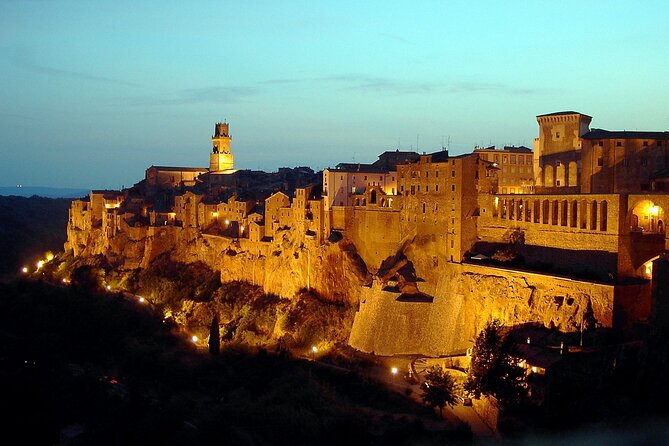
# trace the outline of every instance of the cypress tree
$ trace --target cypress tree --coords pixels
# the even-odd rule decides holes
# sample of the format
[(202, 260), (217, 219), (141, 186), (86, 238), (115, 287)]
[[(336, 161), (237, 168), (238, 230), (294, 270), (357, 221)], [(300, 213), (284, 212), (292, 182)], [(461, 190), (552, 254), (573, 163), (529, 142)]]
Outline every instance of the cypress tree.
[(209, 341), (209, 351), (211, 355), (218, 355), (220, 352), (220, 344), (219, 321), (218, 316), (219, 315), (215, 314), (212, 320), (210, 328)]

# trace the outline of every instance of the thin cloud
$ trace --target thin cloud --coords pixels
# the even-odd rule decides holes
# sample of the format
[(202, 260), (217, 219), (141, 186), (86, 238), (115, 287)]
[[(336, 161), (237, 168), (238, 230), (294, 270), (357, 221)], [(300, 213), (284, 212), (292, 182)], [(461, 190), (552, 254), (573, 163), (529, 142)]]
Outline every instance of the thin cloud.
[(370, 91), (399, 94), (424, 94), (437, 92), (441, 87), (440, 83), (432, 82), (410, 81), (398, 81), (390, 78), (371, 76), (356, 74), (345, 74), (343, 75), (325, 77), (317, 80), (342, 84), (345, 90)]
[(16, 54), (9, 59), (18, 67), (29, 71), (52, 76), (70, 78), (121, 85), (135, 87), (139, 87), (139, 84), (118, 79), (99, 76), (81, 72), (61, 69), (59, 68), (36, 64), (25, 54)]
[(520, 88), (512, 87), (502, 83), (472, 82), (459, 82), (452, 85), (448, 90), (450, 93), (499, 93), (515, 95), (525, 95), (537, 93), (541, 91), (541, 89), (531, 88)]
[(229, 87), (223, 87), (218, 86), (193, 89), (187, 89), (165, 94), (148, 96), (131, 99), (125, 102), (137, 106), (158, 106), (187, 105), (209, 103), (235, 103), (250, 96), (257, 94), (258, 90), (254, 88), (241, 86)]
[(279, 79), (271, 79), (257, 82), (259, 83), (257, 84), (266, 85), (273, 85), (292, 84), (305, 81), (303, 80), (305, 79), (289, 78), (283, 78)]

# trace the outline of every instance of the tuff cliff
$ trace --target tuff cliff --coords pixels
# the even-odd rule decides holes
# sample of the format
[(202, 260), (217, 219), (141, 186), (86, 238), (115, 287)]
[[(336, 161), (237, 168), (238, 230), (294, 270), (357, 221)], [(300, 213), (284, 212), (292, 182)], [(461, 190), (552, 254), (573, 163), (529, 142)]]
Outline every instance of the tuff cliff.
[(290, 299), (303, 289), (309, 288), (327, 301), (352, 305), (357, 304), (362, 285), (370, 280), (366, 265), (357, 253), (355, 246), (345, 239), (318, 245), (308, 238), (289, 229), (279, 231), (272, 242), (253, 242), (246, 239), (236, 239), (203, 233), (196, 229), (171, 226), (130, 227), (126, 225), (112, 237), (105, 236), (101, 229), (82, 230), (68, 227), (68, 239), (64, 250), (72, 250), (75, 257), (90, 257), (102, 254), (113, 267), (121, 271), (147, 267), (159, 256), (167, 253), (175, 262), (187, 263), (202, 262), (213, 270), (220, 272), (221, 282), (242, 281), (260, 286), (265, 292)]
[[(625, 287), (511, 269), (498, 266), (449, 262), (435, 237), (414, 234), (397, 243), (397, 252), (379, 264), (379, 253), (389, 251), (382, 237), (364, 238), (357, 235), (354, 242), (344, 236), (319, 243), (302, 232), (288, 227), (276, 229), (273, 239), (260, 241), (209, 234), (198, 229), (172, 225), (154, 226), (130, 226), (122, 220), (114, 235), (104, 231), (102, 227), (79, 228), (75, 225), (68, 226), (68, 241), (65, 247), (77, 257), (103, 255), (112, 267), (120, 271), (130, 271), (149, 267), (160, 256), (169, 256), (174, 262), (193, 264), (198, 262), (219, 273), (221, 283), (241, 281), (260, 287), (265, 293), (289, 300), (297, 299), (303, 290), (310, 289), (322, 302), (341, 304), (358, 310), (352, 323), (347, 317), (339, 320), (350, 329), (349, 344), (359, 350), (385, 355), (400, 354), (424, 354), (432, 356), (461, 353), (470, 346), (477, 332), (491, 319), (498, 319), (505, 325), (535, 323), (565, 332), (572, 332), (597, 327), (613, 327), (615, 318), (614, 303), (646, 301), (638, 298), (630, 299)], [(185, 303), (175, 316), (186, 325), (196, 324), (200, 332), (204, 331), (214, 307), (195, 303)], [(379, 239), (384, 246), (374, 246)], [(646, 293), (645, 288), (633, 292)]]

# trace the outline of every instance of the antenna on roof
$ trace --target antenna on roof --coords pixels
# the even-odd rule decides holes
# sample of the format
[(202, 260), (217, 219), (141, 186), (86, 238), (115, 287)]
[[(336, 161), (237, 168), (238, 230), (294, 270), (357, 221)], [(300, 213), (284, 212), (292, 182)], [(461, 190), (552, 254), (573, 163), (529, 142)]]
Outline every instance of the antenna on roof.
[(419, 134), (417, 134), (416, 139), (416, 150), (418, 150), (419, 144)]

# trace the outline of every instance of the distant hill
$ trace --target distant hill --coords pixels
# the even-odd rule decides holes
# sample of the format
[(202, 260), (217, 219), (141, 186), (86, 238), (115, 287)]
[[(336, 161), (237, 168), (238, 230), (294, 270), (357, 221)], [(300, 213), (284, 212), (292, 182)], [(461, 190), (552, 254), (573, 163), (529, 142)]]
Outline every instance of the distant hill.
[(44, 256), (46, 251), (61, 252), (66, 238), (66, 230), (71, 199), (57, 198), (59, 199), (36, 197), (0, 196), (0, 278), (18, 272), (22, 265), (33, 263)]
[(86, 189), (62, 188), (44, 187), (36, 186), (6, 187), (0, 186), (0, 196), (14, 196), (27, 197), (36, 196), (48, 198), (77, 198), (85, 196), (89, 194), (90, 190)]

